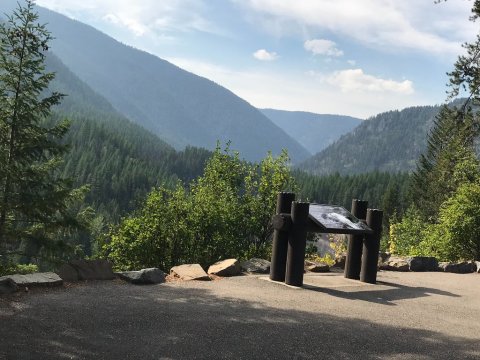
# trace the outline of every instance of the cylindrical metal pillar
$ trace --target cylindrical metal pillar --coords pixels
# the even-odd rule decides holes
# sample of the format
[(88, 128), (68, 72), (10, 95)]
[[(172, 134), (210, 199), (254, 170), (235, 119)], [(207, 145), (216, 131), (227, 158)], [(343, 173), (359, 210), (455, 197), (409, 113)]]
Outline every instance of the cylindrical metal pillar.
[(373, 234), (366, 235), (364, 240), (363, 249), (362, 266), (361, 268), (360, 281), (375, 284), (377, 274), (378, 260), (382, 230), (382, 225), (383, 213), (381, 210), (373, 209), (368, 209), (366, 223), (373, 230)]
[[(276, 281), (285, 281), (286, 262), (287, 258), (288, 240), (288, 231), (275, 230), (273, 235), (272, 254), (270, 273), (270, 279)], [(278, 194), (277, 203), (276, 214), (285, 213), (291, 214), (292, 203), (295, 199), (295, 194), (288, 192), (282, 192)]]
[(288, 242), (287, 261), (285, 280), (286, 284), (299, 287), (303, 285), (304, 265), (307, 231), (307, 224), (309, 213), (309, 203), (303, 202), (293, 202), (291, 212), (292, 226), (289, 232)]
[[(364, 235), (349, 235), (347, 254), (344, 273), (345, 278), (354, 279), (358, 280), (360, 277), (363, 243)], [(352, 202), (351, 213), (356, 217), (361, 220), (366, 220), (368, 201), (353, 199)]]

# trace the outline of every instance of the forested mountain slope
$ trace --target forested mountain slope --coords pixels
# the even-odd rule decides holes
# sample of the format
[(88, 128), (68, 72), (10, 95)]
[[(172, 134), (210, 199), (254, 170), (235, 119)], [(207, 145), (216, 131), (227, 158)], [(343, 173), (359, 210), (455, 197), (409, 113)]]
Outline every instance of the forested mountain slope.
[(299, 111), (286, 111), (271, 109), (260, 109), (266, 116), (309, 151), (311, 154), (315, 154), (322, 150), (336, 140), (342, 135), (347, 133), (352, 130), (362, 122), (362, 119), (341, 115), (321, 114)]
[(49, 89), (68, 94), (56, 109), (50, 121), (58, 121), (67, 117), (71, 122), (71, 127), (64, 140), (71, 148), (65, 159), (62, 175), (73, 178), (77, 187), (88, 183), (92, 189), (87, 195), (87, 202), (102, 214), (113, 220), (133, 209), (135, 200), (146, 193), (153, 186), (163, 184), (172, 184), (179, 179), (187, 181), (201, 174), (206, 159), (210, 156), (210, 152), (203, 149), (188, 147), (183, 152), (178, 152), (156, 136), (121, 115), (103, 98), (69, 71), (56, 56), (50, 53), (47, 58), (47, 70), (56, 72), (56, 77)]
[[(213, 149), (216, 145), (217, 140), (224, 142), (232, 140), (232, 149), (238, 150), (247, 160), (257, 160), (264, 157), (269, 150), (276, 154), (286, 147), (294, 162), (300, 162), (310, 155), (304, 148), (273, 123), (258, 110), (228, 90), (211, 81), (183, 70), (166, 61), (147, 53), (122, 44), (91, 27), (46, 9), (38, 7), (41, 22), (48, 23), (48, 28), (55, 38), (52, 42), (52, 50), (71, 71), (112, 104), (115, 109), (133, 121), (151, 131), (178, 149), (191, 145)], [(0, 11), (7, 10), (8, 5), (13, 6), (15, 0), (1, 0)]]
[(298, 167), (313, 174), (331, 174), (337, 172), (341, 174), (353, 174), (374, 171), (385, 171), (389, 172), (410, 171), (414, 169), (416, 161), (426, 146), (426, 135), (432, 124), (435, 117), (439, 110), (439, 106), (419, 106), (382, 113), (363, 122), (351, 132), (341, 137), (337, 141), (309, 159)]

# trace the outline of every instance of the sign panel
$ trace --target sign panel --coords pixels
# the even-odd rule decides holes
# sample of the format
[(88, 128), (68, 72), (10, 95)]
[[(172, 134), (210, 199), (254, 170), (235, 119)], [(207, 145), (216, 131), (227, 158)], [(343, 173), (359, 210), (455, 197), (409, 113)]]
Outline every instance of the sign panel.
[(369, 234), (374, 232), (365, 223), (354, 216), (343, 207), (332, 205), (310, 204), (309, 211), (309, 218), (320, 227), (319, 231), (326, 233), (362, 234)]

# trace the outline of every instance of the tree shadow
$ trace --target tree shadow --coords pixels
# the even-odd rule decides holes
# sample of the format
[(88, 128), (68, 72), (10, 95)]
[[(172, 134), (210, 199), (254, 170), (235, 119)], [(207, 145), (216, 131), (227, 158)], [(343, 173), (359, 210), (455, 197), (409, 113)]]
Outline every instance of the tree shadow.
[[(23, 298), (27, 306), (10, 316), (0, 316), (0, 359), (265, 359), (479, 359), (480, 347), (478, 341), (445, 335), (438, 332), (380, 324), (363, 319), (354, 319), (320, 313), (266, 306), (259, 302), (215, 295), (214, 284), (208, 290), (202, 285), (187, 285), (139, 287), (109, 283), (102, 283)], [(268, 289), (289, 298), (292, 304), (302, 299), (302, 293), (287, 288)], [(433, 289), (413, 289), (415, 293), (426, 293)], [(266, 282), (260, 288), (272, 285)]]
[[(449, 292), (433, 288), (421, 287), (412, 287), (384, 281), (377, 281), (376, 286), (365, 290), (358, 290), (358, 287), (349, 287), (341, 288), (318, 286), (310, 284), (304, 284), (302, 288), (309, 290), (319, 292), (340, 298), (352, 300), (358, 300), (391, 306), (396, 306), (395, 301), (425, 297), (433, 295), (438, 295), (458, 298), (462, 296)], [(379, 289), (379, 285), (383, 287)], [(361, 284), (365, 286), (369, 285)]]

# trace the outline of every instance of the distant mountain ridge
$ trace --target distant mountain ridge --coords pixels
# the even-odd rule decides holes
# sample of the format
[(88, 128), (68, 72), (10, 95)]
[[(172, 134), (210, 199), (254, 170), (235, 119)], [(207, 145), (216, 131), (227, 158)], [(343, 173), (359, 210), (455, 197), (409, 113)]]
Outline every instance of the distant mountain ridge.
[[(43, 8), (37, 7), (41, 22), (48, 24), (48, 29), (55, 38), (52, 42), (51, 49), (68, 68), (91, 88), (105, 98), (117, 111), (160, 137), (178, 149), (190, 145), (212, 149), (216, 146), (217, 139), (222, 142), (232, 141), (231, 148), (239, 151), (241, 156), (248, 160), (255, 161), (263, 158), (269, 150), (278, 155), (282, 148), (287, 148), (293, 161), (299, 163), (310, 156), (309, 152), (255, 108), (228, 90), (209, 80), (185, 71), (166, 61), (147, 53), (122, 44), (90, 26), (84, 24)], [(0, 12), (8, 12), (15, 0), (3, 0), (0, 4)]]
[(261, 109), (262, 112), (278, 126), (291, 136), (304, 147), (313, 155), (319, 152), (335, 141), (341, 136), (351, 131), (363, 121), (362, 119), (341, 115), (321, 114), (299, 111), (287, 111), (271, 109)]
[(358, 174), (377, 170), (389, 172), (408, 171), (414, 170), (417, 159), (426, 147), (427, 133), (433, 124), (433, 121), (441, 106), (418, 106), (404, 109), (400, 111), (396, 110), (379, 114), (363, 122), (352, 131), (342, 136), (335, 142), (323, 150), (299, 165), (299, 168), (313, 174), (321, 175), (330, 174), (337, 172), (341, 174)]

